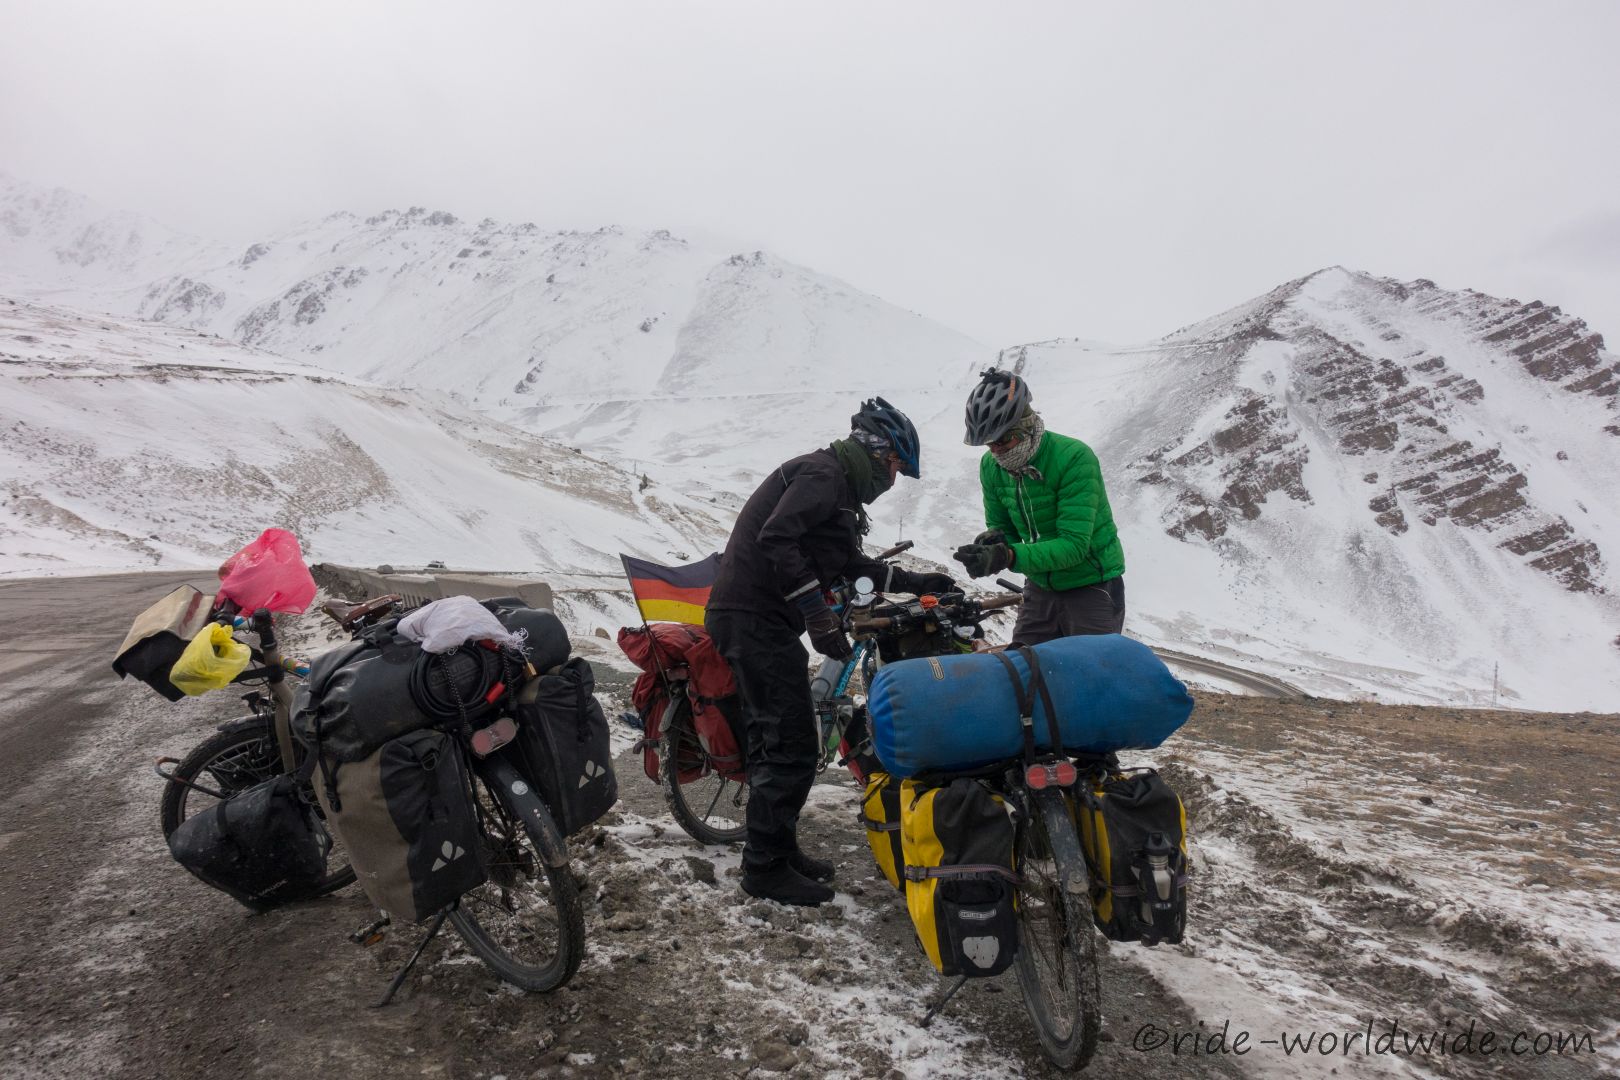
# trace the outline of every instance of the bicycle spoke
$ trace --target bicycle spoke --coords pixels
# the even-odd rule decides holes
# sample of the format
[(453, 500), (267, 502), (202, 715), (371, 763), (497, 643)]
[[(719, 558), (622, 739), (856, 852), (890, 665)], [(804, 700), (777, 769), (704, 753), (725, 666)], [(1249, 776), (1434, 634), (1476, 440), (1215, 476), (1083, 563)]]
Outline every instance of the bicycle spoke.
[(712, 816), (721, 796), (724, 792), (729, 781), (722, 776), (720, 784), (717, 788), (714, 798), (710, 802), (709, 807), (703, 816), (704, 820), (708, 820)]

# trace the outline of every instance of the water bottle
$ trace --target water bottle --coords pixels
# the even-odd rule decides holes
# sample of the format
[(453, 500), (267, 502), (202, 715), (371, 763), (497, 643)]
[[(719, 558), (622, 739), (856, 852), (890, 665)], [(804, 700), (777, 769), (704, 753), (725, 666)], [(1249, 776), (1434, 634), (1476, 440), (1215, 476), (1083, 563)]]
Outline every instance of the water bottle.
[(1156, 832), (1149, 835), (1144, 846), (1144, 852), (1146, 865), (1140, 884), (1142, 896), (1141, 905), (1141, 919), (1144, 925), (1161, 932), (1159, 913), (1172, 910), (1175, 886), (1174, 875), (1168, 863), (1173, 850), (1165, 834)]
[(824, 658), (811, 679), (810, 687), (813, 701), (818, 702), (829, 701), (835, 694), (843, 671), (844, 661), (828, 658)]

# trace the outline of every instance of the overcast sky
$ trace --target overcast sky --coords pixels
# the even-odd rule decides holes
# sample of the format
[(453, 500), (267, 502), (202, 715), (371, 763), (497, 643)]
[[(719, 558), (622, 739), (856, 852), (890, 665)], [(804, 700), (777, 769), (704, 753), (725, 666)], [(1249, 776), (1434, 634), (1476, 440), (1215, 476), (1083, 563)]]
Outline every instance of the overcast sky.
[(417, 205), (563, 228), (617, 224), (724, 236), (814, 267), (997, 345), (1068, 335), (1129, 343), (1168, 332), (1326, 264), (1563, 304), (1620, 340), (1620, 3), (989, 3), (612, 3), (106, 2), (0, 0), (0, 169), (152, 215), (179, 228), (244, 241), (309, 216)]

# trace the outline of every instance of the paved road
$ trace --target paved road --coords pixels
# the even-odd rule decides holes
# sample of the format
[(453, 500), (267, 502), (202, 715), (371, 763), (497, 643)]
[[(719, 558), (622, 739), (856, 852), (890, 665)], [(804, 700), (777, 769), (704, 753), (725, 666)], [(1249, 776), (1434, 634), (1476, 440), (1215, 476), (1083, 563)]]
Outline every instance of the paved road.
[(1184, 667), (1197, 672), (1210, 674), (1252, 691), (1260, 696), (1290, 700), (1302, 699), (1308, 696), (1305, 692), (1285, 681), (1211, 660), (1156, 647), (1153, 651), (1171, 667)]

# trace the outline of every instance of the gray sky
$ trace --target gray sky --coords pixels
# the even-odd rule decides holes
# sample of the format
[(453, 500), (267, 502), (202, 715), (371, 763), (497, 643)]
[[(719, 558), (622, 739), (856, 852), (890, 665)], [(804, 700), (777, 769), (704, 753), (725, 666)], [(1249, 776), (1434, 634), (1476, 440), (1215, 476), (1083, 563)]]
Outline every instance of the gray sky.
[(827, 272), (998, 345), (1065, 335), (1129, 342), (1165, 333), (1328, 264), (1563, 304), (1620, 342), (1620, 3), (976, 3), (615, 3), (107, 2), (0, 0), (0, 169), (150, 214), (178, 227), (244, 241), (308, 216), (419, 205), (562, 228), (613, 224), (721, 234)]

